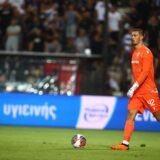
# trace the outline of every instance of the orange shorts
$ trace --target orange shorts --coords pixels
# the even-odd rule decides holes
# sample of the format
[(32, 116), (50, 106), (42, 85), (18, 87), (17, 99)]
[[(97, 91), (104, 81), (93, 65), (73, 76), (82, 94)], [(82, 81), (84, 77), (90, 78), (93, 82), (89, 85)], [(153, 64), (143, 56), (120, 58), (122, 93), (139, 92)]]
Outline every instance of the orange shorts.
[(158, 94), (152, 94), (154, 93), (150, 94), (141, 95), (134, 97), (133, 95), (133, 98), (129, 99), (128, 108), (129, 110), (136, 109), (137, 109), (139, 113), (143, 114), (145, 108), (147, 108), (150, 112), (154, 113), (155, 112), (160, 111), (160, 100), (158, 96)]

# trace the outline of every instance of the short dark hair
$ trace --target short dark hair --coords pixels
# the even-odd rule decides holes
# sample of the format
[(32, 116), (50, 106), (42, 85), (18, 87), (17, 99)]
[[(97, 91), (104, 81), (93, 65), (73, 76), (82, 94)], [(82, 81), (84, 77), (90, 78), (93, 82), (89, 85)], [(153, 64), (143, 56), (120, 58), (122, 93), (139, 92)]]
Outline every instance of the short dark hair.
[(144, 38), (145, 34), (144, 32), (143, 29), (139, 28), (133, 28), (129, 31), (132, 32), (139, 32)]

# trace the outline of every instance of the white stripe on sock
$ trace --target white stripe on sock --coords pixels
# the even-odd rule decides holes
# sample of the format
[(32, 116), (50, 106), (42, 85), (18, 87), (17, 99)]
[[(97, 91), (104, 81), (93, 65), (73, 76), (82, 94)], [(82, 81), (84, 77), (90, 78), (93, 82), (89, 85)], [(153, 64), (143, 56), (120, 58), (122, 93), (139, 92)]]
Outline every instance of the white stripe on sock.
[(122, 143), (126, 145), (129, 145), (129, 142), (125, 140), (124, 139)]

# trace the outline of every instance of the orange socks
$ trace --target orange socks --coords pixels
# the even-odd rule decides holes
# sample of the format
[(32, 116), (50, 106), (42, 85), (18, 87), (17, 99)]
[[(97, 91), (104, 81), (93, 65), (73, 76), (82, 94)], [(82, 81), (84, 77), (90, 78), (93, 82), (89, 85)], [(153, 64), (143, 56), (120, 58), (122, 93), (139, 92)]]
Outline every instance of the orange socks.
[(125, 124), (124, 131), (124, 141), (127, 141), (129, 145), (129, 143), (130, 139), (132, 135), (134, 128), (134, 121), (128, 120), (127, 120)]

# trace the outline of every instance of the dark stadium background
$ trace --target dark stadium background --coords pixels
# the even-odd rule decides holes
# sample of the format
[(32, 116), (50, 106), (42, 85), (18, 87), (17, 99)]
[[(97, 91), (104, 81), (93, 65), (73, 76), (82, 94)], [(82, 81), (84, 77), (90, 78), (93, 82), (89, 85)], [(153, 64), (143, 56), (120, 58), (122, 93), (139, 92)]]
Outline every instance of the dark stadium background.
[[(128, 1), (122, 0), (75, 0), (5, 0), (1, 0), (0, 3), (0, 76), (0, 91), (15, 92), (45, 93), (54, 94), (73, 94), (103, 95), (124, 96), (131, 83), (130, 57), (131, 47), (131, 39), (128, 31), (133, 27), (139, 27), (145, 30), (146, 36), (145, 42), (153, 52), (155, 59), (155, 76), (158, 89), (160, 90), (160, 79), (159, 75), (160, 69), (160, 62), (159, 64), (160, 54), (159, 46), (160, 40), (159, 36), (160, 8), (160, 4), (159, 0), (132, 0)], [(54, 79), (54, 83), (44, 86), (50, 79)], [(71, 81), (70, 88), (66, 89), (69, 85), (67, 81)], [(67, 93), (67, 90), (71, 90), (71, 92)], [(68, 67), (68, 70), (63, 69)], [(14, 34), (16, 38), (11, 35)]]

